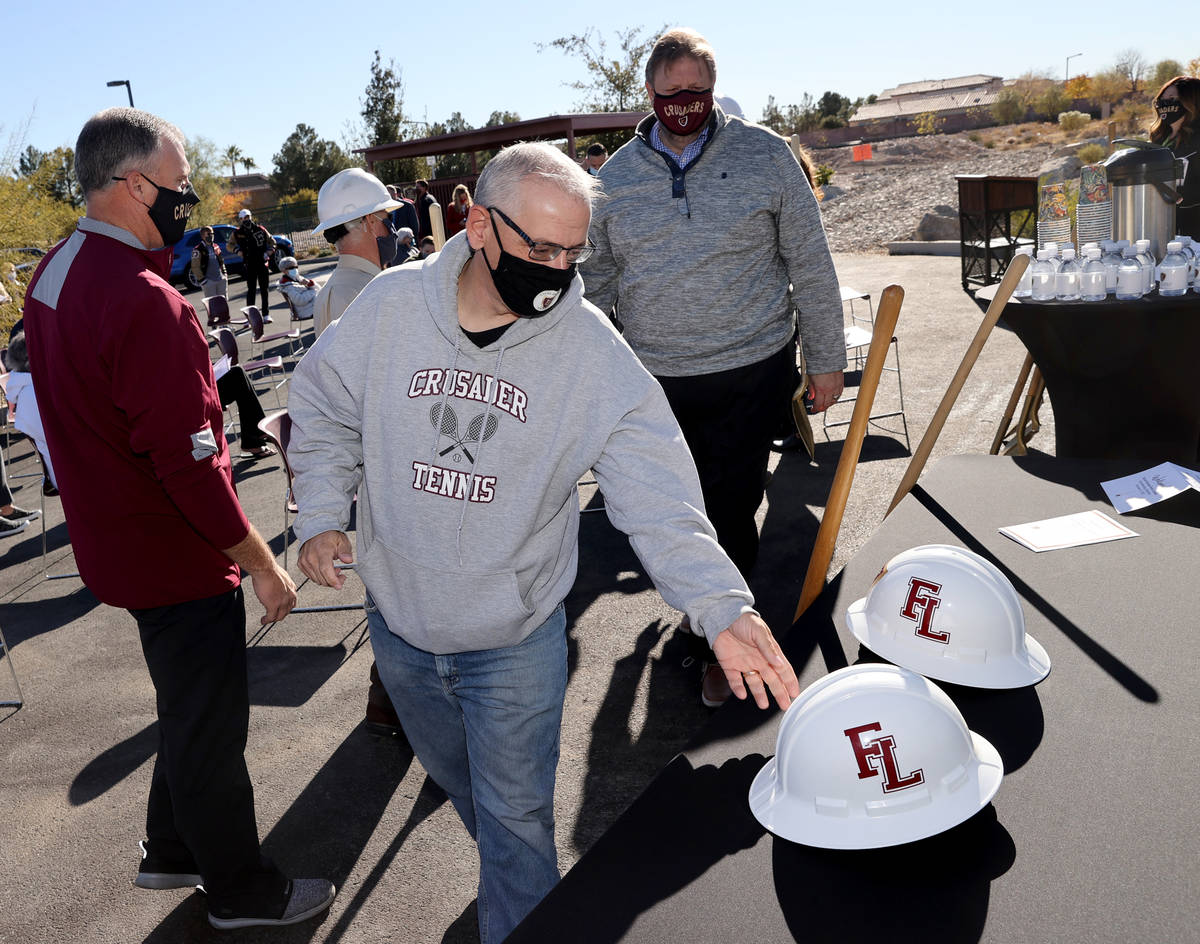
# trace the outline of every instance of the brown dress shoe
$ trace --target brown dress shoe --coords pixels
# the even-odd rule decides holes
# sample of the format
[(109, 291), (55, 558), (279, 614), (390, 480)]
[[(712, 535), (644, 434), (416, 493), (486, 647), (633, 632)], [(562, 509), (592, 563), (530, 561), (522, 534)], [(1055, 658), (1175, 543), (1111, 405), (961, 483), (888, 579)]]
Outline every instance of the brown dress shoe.
[(732, 692), (723, 670), (718, 663), (704, 663), (702, 674), (701, 701), (704, 706), (710, 708), (719, 708), (731, 697)]

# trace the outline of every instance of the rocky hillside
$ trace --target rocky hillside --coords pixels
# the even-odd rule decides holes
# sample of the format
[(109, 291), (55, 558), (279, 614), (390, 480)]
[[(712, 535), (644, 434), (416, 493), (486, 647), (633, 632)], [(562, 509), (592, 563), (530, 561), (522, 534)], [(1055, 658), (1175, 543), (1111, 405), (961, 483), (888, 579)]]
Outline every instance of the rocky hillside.
[(814, 162), (834, 167), (835, 175), (825, 190), (821, 206), (824, 223), (833, 252), (885, 252), (888, 241), (911, 239), (923, 216), (940, 204), (957, 209), (957, 174), (982, 174), (1009, 176), (1035, 176), (1057, 146), (1053, 143), (1017, 143), (1013, 149), (1005, 149), (1006, 141), (990, 149), (963, 134), (935, 135), (872, 143), (873, 159), (863, 162), (853, 163), (851, 147), (813, 151)]

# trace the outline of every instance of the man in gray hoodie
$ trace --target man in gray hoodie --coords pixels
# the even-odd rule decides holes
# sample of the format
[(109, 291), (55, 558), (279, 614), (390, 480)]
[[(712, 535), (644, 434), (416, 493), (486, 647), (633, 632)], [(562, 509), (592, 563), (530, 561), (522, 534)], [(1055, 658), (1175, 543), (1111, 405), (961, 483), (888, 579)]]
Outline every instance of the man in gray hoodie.
[[(725, 114), (712, 100), (717, 67), (710, 44), (692, 29), (672, 29), (658, 39), (646, 63), (646, 87), (655, 111), (640, 123), (632, 140), (614, 153), (598, 172), (606, 197), (598, 204), (590, 234), (597, 251), (583, 268), (588, 300), (619, 319), (627, 342), (662, 385), (698, 467), (707, 510), (722, 546), (747, 579), (758, 553), (757, 510), (762, 501), (770, 446), (786, 419), (789, 400), (797, 382), (793, 341), (798, 327), (810, 377), (811, 412), (822, 412), (840, 396), (846, 362), (838, 285), (814, 194), (785, 141), (771, 130)], [(701, 699), (711, 708), (731, 694), (717, 662), (701, 643), (704, 674)]]
[(707, 520), (695, 467), (660, 387), (601, 313), (585, 301), (574, 264), (585, 257), (595, 180), (550, 144), (523, 144), (504, 150), (485, 167), (465, 230), (423, 263), (390, 269), (374, 279), (301, 361), (288, 400), (294, 423), (289, 455), (294, 467), (301, 569), (319, 585), (343, 586), (337, 563), (354, 560), (346, 530), (354, 494), (359, 496), (359, 571), (368, 591), (368, 621), (378, 666), (415, 754), (447, 794), (480, 849), (479, 924), (484, 943), (502, 940), (559, 879), (553, 832), (553, 792), (567, 676), (564, 600), (574, 581), (578, 556), (579, 480), (590, 468), (604, 492), (608, 517), (624, 532), (665, 599), (686, 612), (711, 642), (737, 696), (768, 706), (768, 690), (784, 708), (799, 691), (796, 678)]

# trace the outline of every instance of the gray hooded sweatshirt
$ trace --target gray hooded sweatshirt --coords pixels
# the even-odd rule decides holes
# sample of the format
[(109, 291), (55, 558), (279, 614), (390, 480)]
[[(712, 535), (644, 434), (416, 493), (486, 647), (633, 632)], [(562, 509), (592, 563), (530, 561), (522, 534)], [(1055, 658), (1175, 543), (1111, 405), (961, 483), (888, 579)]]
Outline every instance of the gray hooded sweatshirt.
[(558, 306), (541, 318), (517, 320), (498, 340), (480, 350), (462, 333), (457, 316), (457, 279), (469, 256), (465, 234), (459, 234), (423, 263), (389, 269), (373, 280), (303, 358), (292, 379), (288, 406), (294, 424), (288, 454), (295, 473), (296, 533), (299, 543), (327, 530), (346, 531), (353, 497), (358, 493), (358, 572), (392, 631), (417, 648), (439, 654), (505, 647), (519, 643), (549, 617), (573, 585), (578, 559), (579, 479), (593, 469), (613, 525), (622, 530), (666, 601), (689, 615), (710, 641), (754, 604), (746, 584), (720, 547), (706, 517), (695, 466), (661, 388), (603, 316), (582, 298), (582, 281), (577, 276)]

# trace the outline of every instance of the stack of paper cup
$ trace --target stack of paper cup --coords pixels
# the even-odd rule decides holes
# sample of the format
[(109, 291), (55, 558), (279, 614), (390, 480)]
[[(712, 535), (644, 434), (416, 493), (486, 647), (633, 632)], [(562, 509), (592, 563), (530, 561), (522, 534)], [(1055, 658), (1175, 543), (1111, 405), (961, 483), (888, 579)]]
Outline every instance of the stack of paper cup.
[(1101, 164), (1085, 165), (1081, 168), (1079, 197), (1076, 214), (1076, 224), (1077, 238), (1080, 245), (1089, 242), (1099, 242), (1112, 238), (1112, 193), (1107, 181), (1106, 168)]
[(1061, 247), (1071, 243), (1071, 225), (1068, 196), (1065, 182), (1047, 184), (1041, 188), (1039, 203), (1039, 213), (1037, 227), (1039, 249), (1044, 248), (1047, 243), (1054, 242)]

